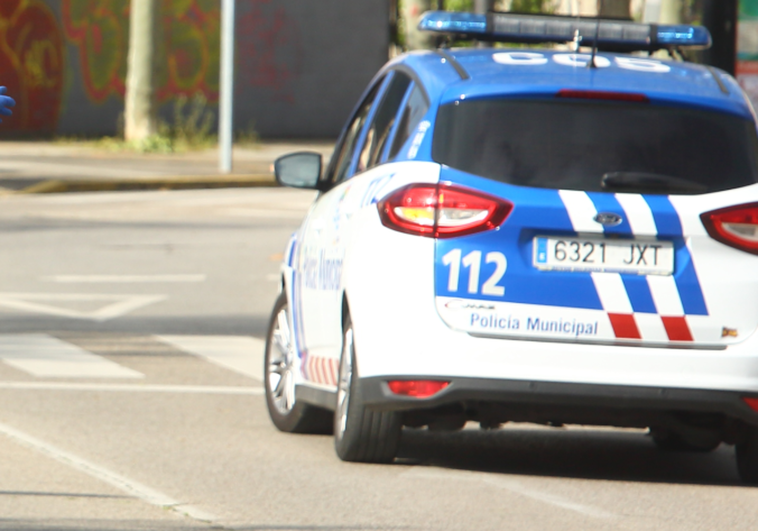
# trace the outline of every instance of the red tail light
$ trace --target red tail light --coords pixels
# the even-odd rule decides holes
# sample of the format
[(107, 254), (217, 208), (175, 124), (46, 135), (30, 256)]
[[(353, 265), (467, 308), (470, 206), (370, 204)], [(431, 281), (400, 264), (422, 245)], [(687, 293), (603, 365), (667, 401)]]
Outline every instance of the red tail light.
[(645, 94), (606, 91), (586, 90), (562, 89), (557, 92), (555, 96), (559, 98), (582, 99), (587, 99), (613, 101), (621, 101), (641, 103), (649, 103), (649, 99)]
[(754, 254), (758, 254), (758, 203), (751, 203), (720, 209), (702, 214), (701, 219), (706, 229), (711, 237), (727, 245)]
[(743, 401), (752, 409), (757, 412), (758, 412), (758, 398), (748, 397), (743, 397)]
[(512, 203), (484, 194), (452, 185), (414, 184), (399, 189), (378, 203), (379, 214), (384, 225), (394, 230), (407, 233), (436, 238), (456, 237), (492, 229), (502, 224), (513, 208)]
[(427, 398), (439, 392), (448, 386), (449, 382), (445, 381), (423, 380), (397, 380), (388, 382), (389, 389), (395, 394), (409, 396), (417, 398)]

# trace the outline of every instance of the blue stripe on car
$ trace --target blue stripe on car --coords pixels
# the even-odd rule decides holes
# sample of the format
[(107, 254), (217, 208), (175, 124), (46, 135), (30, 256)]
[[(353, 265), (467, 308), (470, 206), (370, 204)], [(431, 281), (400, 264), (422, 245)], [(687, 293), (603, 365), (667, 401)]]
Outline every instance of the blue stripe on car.
[(650, 313), (655, 314), (657, 311), (646, 277), (638, 275), (624, 274), (621, 277), (631, 303), (634, 313)]
[(625, 212), (622, 206), (613, 194), (593, 192), (586, 193), (593, 203), (598, 213), (611, 213), (619, 215), (622, 219), (622, 223), (616, 226), (604, 226), (604, 233), (609, 234), (616, 234), (630, 236), (632, 235), (632, 230)]

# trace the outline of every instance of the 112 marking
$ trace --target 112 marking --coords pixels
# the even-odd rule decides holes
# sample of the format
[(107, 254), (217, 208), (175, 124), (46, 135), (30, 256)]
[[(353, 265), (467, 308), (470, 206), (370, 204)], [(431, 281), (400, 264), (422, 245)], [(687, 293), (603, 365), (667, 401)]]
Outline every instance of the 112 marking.
[[(479, 280), (481, 268), (482, 251), (473, 251), (462, 257), (462, 249), (453, 249), (442, 257), (442, 264), (449, 267), (448, 291), (457, 292), (459, 288), (461, 266), (469, 269), (467, 292), (476, 295), (479, 291)], [(505, 254), (498, 252), (490, 252), (485, 255), (485, 264), (495, 264), (495, 272), (483, 283), (481, 291), (482, 295), (499, 296), (504, 296), (505, 287), (497, 285), (507, 271), (507, 260)]]

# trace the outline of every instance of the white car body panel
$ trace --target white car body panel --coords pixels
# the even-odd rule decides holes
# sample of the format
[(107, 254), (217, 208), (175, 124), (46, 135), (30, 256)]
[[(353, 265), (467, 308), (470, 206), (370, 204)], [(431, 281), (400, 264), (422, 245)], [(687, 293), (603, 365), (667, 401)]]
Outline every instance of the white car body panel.
[[(320, 252), (342, 263), (338, 289), (318, 282), (302, 287), (302, 312), (308, 316), (305, 327), (306, 344), (298, 347), (307, 352), (299, 383), (326, 390), (335, 390), (341, 343), (342, 296), (346, 293), (355, 332), (359, 373), (363, 377), (383, 376), (422, 377), (462, 377), (637, 386), (649, 386), (758, 392), (758, 281), (758, 258), (710, 239), (698, 218), (702, 212), (745, 202), (751, 197), (758, 198), (758, 186), (707, 195), (670, 198), (680, 216), (711, 315), (729, 315), (730, 322), (722, 324), (739, 331), (739, 337), (714, 338), (712, 329), (699, 333), (698, 320), (705, 322), (712, 317), (689, 316), (695, 340), (692, 348), (667, 348), (663, 331), (659, 342), (646, 347), (611, 344), (590, 344), (577, 338), (559, 341), (530, 340), (522, 335), (515, 340), (473, 336), (448, 325), (440, 316), (440, 299), (435, 297), (434, 274), (435, 240), (392, 231), (381, 224), (375, 202), (391, 191), (411, 182), (436, 182), (439, 178), (439, 166), (431, 163), (409, 162), (380, 166), (343, 183), (318, 200), (303, 226), (308, 245), (299, 242), (294, 259), (301, 272), (312, 271)], [(547, 307), (557, 315), (583, 313), (599, 322), (600, 329), (611, 326), (601, 318), (604, 312)], [(734, 297), (757, 302), (734, 309)], [(284, 265), (287, 283), (295, 282), (294, 271)]]

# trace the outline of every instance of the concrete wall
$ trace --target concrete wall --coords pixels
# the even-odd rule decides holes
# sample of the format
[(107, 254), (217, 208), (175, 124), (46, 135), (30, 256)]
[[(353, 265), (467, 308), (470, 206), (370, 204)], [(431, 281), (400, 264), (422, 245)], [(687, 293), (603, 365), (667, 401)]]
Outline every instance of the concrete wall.
[[(356, 100), (378, 68), (387, 61), (389, 42), (389, 0), (237, 0), (237, 32), (235, 128), (242, 131), (252, 128), (263, 137), (296, 138), (335, 137)], [(1, 0), (0, 5), (0, 81), (18, 101), (14, 117), (3, 121), (2, 131), (20, 134), (113, 135), (123, 109), (129, 25), (129, 0)], [(211, 112), (216, 112), (218, 97), (220, 0), (162, 0), (160, 49), (156, 50), (160, 76), (158, 96), (163, 119), (171, 122), (177, 97), (204, 94)]]

